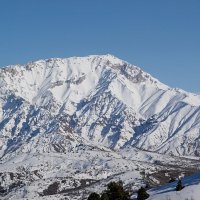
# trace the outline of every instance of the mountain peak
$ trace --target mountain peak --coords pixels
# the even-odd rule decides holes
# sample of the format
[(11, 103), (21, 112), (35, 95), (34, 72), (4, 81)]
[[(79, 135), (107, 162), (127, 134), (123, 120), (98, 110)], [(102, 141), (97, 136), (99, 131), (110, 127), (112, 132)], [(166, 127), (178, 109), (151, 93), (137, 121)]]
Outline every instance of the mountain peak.
[[(6, 68), (0, 70), (0, 85), (1, 89), (0, 94), (1, 99), (0, 106), (0, 117), (4, 122), (0, 129), (3, 135), (9, 135), (12, 131), (12, 137), (17, 135), (20, 129), (22, 135), (26, 124), (32, 123), (32, 114), (38, 120), (39, 116), (44, 115), (43, 123), (47, 126), (41, 128), (36, 125), (35, 128), (39, 131), (40, 128), (45, 132), (50, 131), (52, 134), (61, 130), (61, 126), (66, 126), (75, 134), (79, 133), (79, 136), (110, 148), (114, 148), (118, 149), (130, 145), (159, 152), (169, 152), (172, 144), (175, 146), (171, 150), (175, 155), (179, 147), (178, 153), (183, 154), (195, 154), (196, 148), (192, 150), (186, 147), (190, 139), (186, 140), (181, 135), (186, 132), (191, 134), (195, 144), (199, 129), (199, 109), (200, 101), (199, 96), (173, 89), (163, 84), (153, 77), (139, 68), (124, 61), (112, 55), (107, 55), (92, 55), (84, 57), (54, 58), (32, 62), (22, 66), (18, 65)], [(17, 120), (20, 115), (25, 115), (23, 121), (9, 124), (9, 120)], [(28, 129), (26, 139), (31, 138), (34, 134), (34, 130)], [(176, 141), (177, 137), (181, 137), (180, 141), (185, 142), (185, 146), (181, 145)], [(7, 141), (9, 137), (5, 137), (5, 147)], [(66, 119), (63, 125), (63, 115)], [(25, 109), (28, 113), (23, 113)], [(8, 146), (4, 148), (12, 148)]]
[[(19, 65), (14, 65), (0, 70), (0, 73), (3, 78), (0, 85), (8, 85), (6, 90), (13, 91), (18, 95), (30, 102), (38, 102), (35, 100), (39, 98), (47, 92), (50, 92), (56, 100), (64, 102), (67, 93), (79, 93), (79, 95), (75, 95), (78, 101), (82, 98), (86, 98), (97, 86), (102, 87), (99, 82), (101, 80), (102, 84), (107, 82), (109, 86), (116, 78), (120, 85), (124, 82), (140, 83), (153, 84), (157, 87), (165, 89), (167, 87), (137, 67), (126, 62), (112, 55), (109, 54), (105, 55), (92, 55), (84, 57), (56, 58), (52, 58), (44, 60), (33, 61), (21, 66)], [(78, 91), (82, 85), (82, 92), (78, 92)], [(59, 88), (60, 92), (56, 92)], [(70, 87), (73, 85), (73, 89)], [(78, 88), (75, 88), (77, 84)]]

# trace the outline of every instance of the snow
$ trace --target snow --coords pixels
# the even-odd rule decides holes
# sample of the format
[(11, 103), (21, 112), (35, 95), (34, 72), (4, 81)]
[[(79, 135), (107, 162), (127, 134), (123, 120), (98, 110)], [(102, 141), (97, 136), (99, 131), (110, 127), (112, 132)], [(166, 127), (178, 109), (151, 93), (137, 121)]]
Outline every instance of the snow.
[[(55, 178), (60, 184), (60, 189), (73, 188), (75, 184), (81, 184), (81, 180), (87, 181), (88, 185), (87, 192), (94, 189), (102, 191), (107, 181), (122, 179), (126, 185), (136, 190), (143, 182), (143, 176), (140, 172), (154, 173), (162, 167), (155, 162), (162, 162), (165, 167), (171, 162), (174, 166), (178, 164), (188, 166), (191, 161), (196, 161), (199, 154), (200, 114), (200, 96), (177, 89), (170, 88), (139, 68), (109, 54), (107, 55), (93, 55), (84, 57), (56, 58), (31, 62), (24, 65), (13, 65), (0, 69), (0, 159), (2, 176), (9, 177), (10, 172), (23, 174), (22, 180), (27, 184), (15, 192), (16, 199), (28, 198), (39, 199), (37, 191), (43, 191)], [(7, 178), (4, 184), (7, 188), (14, 180)], [(13, 198), (14, 193), (12, 190), (5, 198)], [(152, 182), (158, 184), (159, 180), (152, 176)], [(62, 195), (58, 194), (51, 198), (62, 198)], [(73, 199), (79, 199), (83, 198), (74, 194)], [(171, 155), (188, 157), (184, 158), (172, 157)], [(62, 178), (66, 178), (66, 185), (62, 183)]]
[(182, 184), (185, 186), (183, 190), (179, 191), (175, 191), (177, 181), (173, 183), (164, 186), (158, 187), (160, 188), (153, 189), (147, 192), (151, 195), (150, 196), (149, 200), (186, 200), (184, 199), (193, 200), (199, 200), (200, 192), (200, 174), (196, 174), (196, 175), (189, 177), (187, 177), (182, 180)]
[[(119, 148), (125, 145), (129, 140), (133, 139), (132, 144), (137, 144), (137, 147), (163, 153), (172, 153), (175, 155), (195, 155), (195, 149), (186, 149), (192, 138), (194, 142), (198, 137), (199, 131), (199, 114), (200, 96), (183, 91), (179, 89), (172, 89), (162, 83), (137, 67), (108, 54), (100, 56), (94, 55), (85, 57), (57, 58), (32, 62), (22, 66), (18, 65), (13, 65), (0, 70), (2, 90), (14, 95), (18, 97), (22, 98), (30, 104), (39, 108), (50, 109), (52, 117), (64, 113), (67, 115), (79, 117), (75, 119), (76, 127), (75, 132), (80, 132), (84, 138), (91, 139), (91, 137), (98, 142), (102, 141), (107, 146), (115, 146), (115, 148)], [(140, 121), (147, 120), (154, 116), (153, 124), (140, 125)], [(110, 125), (104, 128), (99, 124), (106, 123), (110, 123), (115, 117), (117, 115), (118, 121), (114, 120), (114, 126)], [(4, 101), (0, 103), (0, 119), (5, 120), (2, 113), (7, 113), (2, 108)], [(112, 131), (119, 129), (120, 123), (122, 123), (121, 132), (127, 132), (127, 135), (117, 133)], [(135, 131), (130, 122), (138, 125), (136, 133), (137, 137), (131, 136)], [(114, 140), (116, 134), (119, 139), (118, 141)], [(145, 125), (146, 127), (145, 132), (141, 131)], [(177, 139), (183, 143), (180, 147), (180, 142), (177, 143)], [(109, 120), (104, 122), (104, 116)], [(111, 141), (107, 140), (110, 137), (114, 139)], [(174, 148), (169, 152), (173, 143)], [(124, 113), (130, 113), (129, 117)], [(191, 145), (196, 147), (196, 143)], [(12, 122), (11, 127), (15, 125)], [(5, 128), (9, 129), (5, 124)], [(186, 139), (183, 135), (187, 135)]]

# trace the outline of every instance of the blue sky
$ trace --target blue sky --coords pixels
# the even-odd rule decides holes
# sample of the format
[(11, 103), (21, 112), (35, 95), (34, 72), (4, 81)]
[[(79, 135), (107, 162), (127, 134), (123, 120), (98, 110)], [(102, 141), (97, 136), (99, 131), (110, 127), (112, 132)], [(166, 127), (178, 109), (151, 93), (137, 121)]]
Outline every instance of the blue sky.
[(32, 60), (54, 57), (85, 56), (91, 54), (105, 54), (109, 53), (128, 61), (133, 64), (137, 65), (163, 82), (173, 87), (178, 87), (193, 92), (200, 92), (200, 0), (14, 0), (0, 0), (0, 66), (12, 64), (22, 64)]

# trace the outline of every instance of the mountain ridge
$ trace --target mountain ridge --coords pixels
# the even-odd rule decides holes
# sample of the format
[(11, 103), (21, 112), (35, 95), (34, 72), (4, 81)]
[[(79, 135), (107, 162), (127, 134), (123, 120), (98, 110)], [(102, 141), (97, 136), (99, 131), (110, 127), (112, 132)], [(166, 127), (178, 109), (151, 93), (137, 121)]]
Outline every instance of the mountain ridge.
[[(122, 180), (127, 188), (134, 192), (142, 185), (148, 183), (152, 186), (163, 184), (171, 177), (183, 174), (190, 175), (199, 170), (199, 161), (200, 149), (199, 145), (200, 123), (200, 96), (177, 89), (170, 88), (137, 67), (110, 55), (100, 56), (76, 57), (60, 59), (50, 59), (31, 62), (23, 66), (17, 65), (6, 68), (0, 69), (0, 173), (0, 195), (2, 199), (56, 199), (81, 200), (86, 199), (91, 191), (103, 191), (107, 182)], [(47, 189), (53, 185), (57, 185), (57, 189), (53, 193)]]
[[(30, 104), (29, 107), (47, 110), (52, 110), (49, 114), (52, 120), (57, 115), (63, 115), (71, 118), (66, 122), (67, 126), (82, 137), (113, 148), (120, 148), (124, 147), (128, 144), (145, 150), (146, 149), (162, 153), (171, 153), (175, 155), (198, 155), (194, 152), (199, 148), (198, 142), (192, 144), (195, 150), (187, 149), (187, 145), (191, 142), (191, 137), (183, 147), (176, 140), (177, 135), (180, 135), (182, 142), (185, 137), (184, 132), (191, 132), (198, 139), (200, 97), (194, 94), (171, 88), (162, 83), (137, 67), (110, 55), (84, 57), (73, 57), (65, 59), (49, 59), (30, 62), (24, 66), (17, 65), (6, 68), (0, 69), (0, 76), (4, 79), (1, 79), (0, 83), (2, 90), (0, 95), (4, 97), (4, 92), (9, 93), (17, 98), (22, 98)], [(0, 120), (2, 117), (3, 109), (1, 107), (0, 112)], [(171, 145), (177, 147), (170, 152)], [(192, 125), (185, 123), (192, 120)], [(189, 130), (193, 125), (196, 129)], [(188, 114), (188, 118), (183, 116)], [(12, 127), (13, 131), (17, 127)], [(48, 124), (47, 120), (44, 124)], [(167, 133), (161, 133), (162, 131)]]

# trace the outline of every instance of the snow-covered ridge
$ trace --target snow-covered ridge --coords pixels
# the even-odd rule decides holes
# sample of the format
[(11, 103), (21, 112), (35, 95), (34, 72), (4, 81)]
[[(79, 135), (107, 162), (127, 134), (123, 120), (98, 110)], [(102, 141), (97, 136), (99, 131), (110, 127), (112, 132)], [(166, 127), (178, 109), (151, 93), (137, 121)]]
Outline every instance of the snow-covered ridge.
[(63, 85), (70, 82), (77, 83), (84, 79), (86, 74), (88, 78), (87, 84), (83, 85), (84, 89), (88, 86), (88, 91), (82, 96), (86, 95), (94, 89), (90, 87), (98, 84), (94, 81), (96, 80), (97, 82), (104, 68), (108, 68), (112, 69), (114, 73), (119, 73), (123, 74), (126, 78), (135, 82), (142, 82), (148, 78), (153, 82), (158, 82), (156, 79), (152, 78), (149, 74), (142, 72), (142, 70), (135, 66), (129, 64), (113, 56), (109, 55), (105, 55), (101, 56), (75, 57), (64, 59), (57, 58), (44, 60), (40, 60), (35, 62), (31, 62), (23, 66), (18, 65), (14, 65), (6, 67), (7, 68), (0, 69), (0, 73), (4, 75), (8, 75), (4, 79), (12, 90), (17, 91), (18, 95), (31, 102), (41, 91), (38, 89), (43, 88), (49, 89), (58, 85)]
[[(199, 155), (200, 113), (200, 96), (177, 89), (170, 88), (139, 68), (115, 57), (111, 55), (93, 55), (85, 57), (56, 58), (31, 62), (25, 65), (14, 65), (0, 69), (0, 118), (1, 122), (0, 126), (1, 140), (0, 147), (1, 155), (3, 156), (17, 148), (21, 148), (32, 140), (33, 144), (37, 134), (38, 139), (45, 133), (49, 132), (61, 134), (61, 127), (66, 126), (72, 131), (71, 136), (77, 134), (85, 139), (110, 148), (124, 148), (129, 145), (145, 149), (162, 153), (171, 153), (177, 155)], [(41, 118), (42, 123), (36, 123)], [(65, 116), (64, 122), (60, 120)]]
[[(0, 69), (0, 184), (0, 197), (3, 192), (3, 199), (49, 199), (49, 196), (44, 197), (40, 195), (55, 181), (59, 184), (59, 189), (50, 199), (85, 199), (90, 191), (102, 191), (107, 183), (112, 180), (123, 180), (126, 186), (130, 187), (134, 190), (144, 184), (144, 178), (155, 184), (161, 183), (156, 178), (156, 173), (161, 173), (168, 169), (177, 174), (181, 173), (190, 174), (198, 169), (198, 157), (200, 153), (199, 139), (200, 131), (200, 96), (177, 89), (170, 88), (139, 68), (111, 55), (94, 55), (85, 57), (56, 58), (31, 62), (25, 65), (13, 65)], [(187, 156), (187, 159), (180, 157), (174, 157), (170, 154), (177, 156)], [(169, 178), (168, 174), (164, 172), (165, 180)], [(144, 172), (149, 173), (148, 177), (144, 177)], [(177, 170), (177, 166), (182, 166), (181, 170)]]

